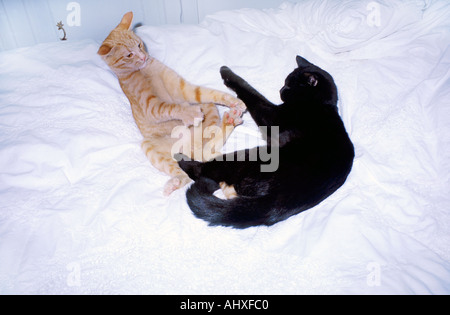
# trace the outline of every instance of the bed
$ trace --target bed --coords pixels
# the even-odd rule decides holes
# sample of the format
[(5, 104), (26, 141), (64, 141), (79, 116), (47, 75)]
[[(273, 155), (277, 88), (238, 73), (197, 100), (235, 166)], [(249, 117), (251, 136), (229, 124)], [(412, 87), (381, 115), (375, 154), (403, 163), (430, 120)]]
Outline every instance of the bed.
[[(192, 214), (185, 200), (185, 188), (165, 198), (161, 190), (168, 178), (150, 165), (140, 148), (141, 136), (133, 120), (130, 107), (114, 75), (96, 54), (100, 42), (92, 40), (47, 43), (0, 53), (0, 294), (449, 294), (450, 289), (450, 5), (447, 1), (306, 1), (295, 4), (287, 2), (277, 8), (265, 10), (246, 9), (214, 13), (198, 25), (141, 26), (135, 31), (143, 38), (151, 53), (193, 83), (227, 91), (220, 78), (219, 68), (226, 64), (274, 102), (280, 103), (278, 92), (287, 76), (295, 66), (295, 56), (300, 55), (330, 72), (338, 85), (340, 113), (356, 149), (354, 168), (344, 186), (317, 207), (270, 227), (258, 227), (241, 230), (222, 227), (210, 227)], [(244, 114), (244, 125), (237, 128), (224, 148), (224, 153), (264, 143), (249, 114)], [(109, 21), (112, 29), (118, 21)]]

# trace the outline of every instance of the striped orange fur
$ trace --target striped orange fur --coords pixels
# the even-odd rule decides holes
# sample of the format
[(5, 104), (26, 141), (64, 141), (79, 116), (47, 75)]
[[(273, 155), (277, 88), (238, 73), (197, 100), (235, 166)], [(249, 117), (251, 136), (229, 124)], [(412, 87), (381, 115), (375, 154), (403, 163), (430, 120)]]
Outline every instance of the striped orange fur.
[[(119, 25), (112, 31), (99, 48), (98, 53), (118, 77), (122, 89), (130, 102), (134, 118), (143, 136), (142, 149), (154, 167), (172, 177), (164, 187), (164, 194), (167, 195), (189, 183), (190, 179), (181, 169), (171, 155), (171, 148), (178, 139), (171, 139), (171, 133), (174, 128), (181, 125), (187, 126), (192, 130), (195, 122), (202, 121), (202, 127), (219, 126), (223, 132), (223, 138), (215, 138), (215, 147), (222, 147), (234, 127), (243, 122), (240, 118), (242, 112), (246, 110), (244, 103), (229, 94), (191, 84), (182, 78), (174, 71), (156, 59), (149, 56), (141, 39), (130, 30), (134, 14), (130, 12), (125, 14)], [(223, 105), (232, 108), (221, 120), (215, 104)], [(203, 143), (194, 142), (193, 151), (203, 149)], [(212, 156), (204, 155), (206, 160)]]

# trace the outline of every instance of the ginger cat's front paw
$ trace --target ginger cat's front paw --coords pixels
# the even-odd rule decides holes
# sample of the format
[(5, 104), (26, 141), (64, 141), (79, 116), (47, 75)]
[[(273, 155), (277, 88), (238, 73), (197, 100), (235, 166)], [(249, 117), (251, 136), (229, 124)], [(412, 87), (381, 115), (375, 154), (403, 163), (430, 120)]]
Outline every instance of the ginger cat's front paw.
[(235, 99), (238, 101), (236, 102), (232, 104), (231, 103), (231, 108), (237, 107), (237, 108), (241, 110), (242, 113), (246, 111), (247, 111), (247, 105), (246, 107), (245, 103), (238, 99)]
[(200, 106), (186, 106), (183, 112), (183, 115), (182, 120), (185, 126), (190, 127), (188, 126), (193, 126), (197, 127), (203, 120), (204, 119), (204, 115)]
[(236, 109), (232, 109), (228, 112), (226, 112), (224, 113), (223, 122), (225, 125), (232, 126), (234, 127), (242, 124), (243, 122), (242, 118), (241, 120), (242, 113), (240, 110)]
[(246, 105), (239, 99), (230, 95), (225, 95), (224, 98), (225, 105), (226, 105), (231, 108), (236, 108), (240, 110), (241, 112), (245, 112), (247, 109)]
[(247, 111), (247, 107), (246, 107), (245, 103), (244, 103), (240, 100), (236, 98), (234, 98), (233, 102), (230, 103), (230, 108), (234, 109), (235, 108), (239, 109), (241, 112), (242, 113)]

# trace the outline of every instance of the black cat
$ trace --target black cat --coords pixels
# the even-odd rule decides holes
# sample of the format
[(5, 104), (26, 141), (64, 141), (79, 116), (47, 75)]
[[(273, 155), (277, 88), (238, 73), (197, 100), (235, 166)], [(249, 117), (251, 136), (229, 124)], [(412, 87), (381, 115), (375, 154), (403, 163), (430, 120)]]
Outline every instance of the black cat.
[[(187, 201), (194, 214), (212, 225), (220, 225), (241, 228), (262, 225), (270, 226), (317, 205), (332, 194), (343, 185), (352, 168), (354, 156), (354, 148), (338, 113), (337, 102), (337, 89), (333, 79), (328, 73), (298, 55), (297, 59), (298, 67), (287, 78), (285, 84), (280, 93), (283, 104), (278, 106), (271, 103), (241, 78), (226, 67), (222, 67), (221, 72), (225, 85), (235, 91), (240, 99), (247, 105), (248, 110), (255, 121), (261, 128), (269, 147), (260, 147), (232, 153), (206, 163), (188, 161), (186, 157), (177, 156), (181, 168), (196, 182), (187, 190)], [(220, 182), (233, 187), (238, 195), (235, 199), (224, 200), (216, 197), (212, 194), (220, 188)], [(280, 161), (267, 161), (267, 151), (277, 150), (278, 154), (272, 154)], [(264, 167), (270, 163), (278, 168), (270, 171), (264, 171)], [(277, 131), (273, 126), (278, 126), (279, 135)]]

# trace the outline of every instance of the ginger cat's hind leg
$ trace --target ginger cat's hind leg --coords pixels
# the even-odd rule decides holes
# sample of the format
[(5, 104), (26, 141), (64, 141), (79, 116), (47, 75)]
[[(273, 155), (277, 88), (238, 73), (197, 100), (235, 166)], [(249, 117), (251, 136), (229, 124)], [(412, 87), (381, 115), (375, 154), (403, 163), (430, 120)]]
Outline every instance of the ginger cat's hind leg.
[(220, 182), (222, 183), (219, 183), (221, 189), (226, 199), (230, 200), (238, 197), (238, 195), (234, 187), (235, 186), (229, 186), (224, 182)]
[(172, 146), (174, 143), (174, 139), (164, 137), (145, 139), (142, 144), (142, 147), (152, 165), (160, 171), (172, 177), (165, 185), (164, 190), (164, 195), (168, 196), (174, 191), (183, 187), (192, 181), (183, 170), (179, 166), (177, 162), (172, 158), (171, 153)]
[(215, 104), (202, 104), (202, 109), (205, 114), (205, 119), (203, 123), (203, 133), (204, 137), (201, 144), (194, 141), (194, 147), (198, 149), (200, 144), (203, 150), (203, 161), (209, 161), (220, 155), (222, 155), (221, 150), (235, 127), (243, 123), (241, 117), (242, 113), (239, 109), (235, 108), (225, 113), (222, 121)]
[(178, 175), (173, 177), (165, 184), (164, 191), (164, 196), (168, 196), (173, 192), (185, 186), (192, 181), (191, 180), (186, 174), (181, 174), (183, 175)]
[[(200, 104), (205, 117), (202, 125), (203, 129), (199, 131), (200, 136), (195, 136), (195, 127), (188, 128), (191, 132), (191, 137), (186, 139), (186, 141), (191, 141), (191, 157), (196, 157), (196, 151), (200, 150), (200, 154), (202, 161), (207, 161), (211, 160), (215, 157), (222, 154), (220, 151), (233, 130), (235, 126), (239, 125), (242, 121), (240, 117), (242, 113), (239, 109), (235, 108), (224, 114), (223, 120), (221, 119), (219, 113), (215, 104)], [(179, 140), (168, 137), (162, 136), (153, 137), (145, 138), (142, 144), (143, 150), (153, 166), (171, 177), (164, 187), (164, 195), (168, 196), (174, 191), (183, 187), (192, 181), (188, 176), (179, 166), (177, 162), (172, 156), (172, 147)], [(203, 138), (206, 134), (209, 127), (213, 134)], [(207, 137), (212, 136), (212, 138)]]

